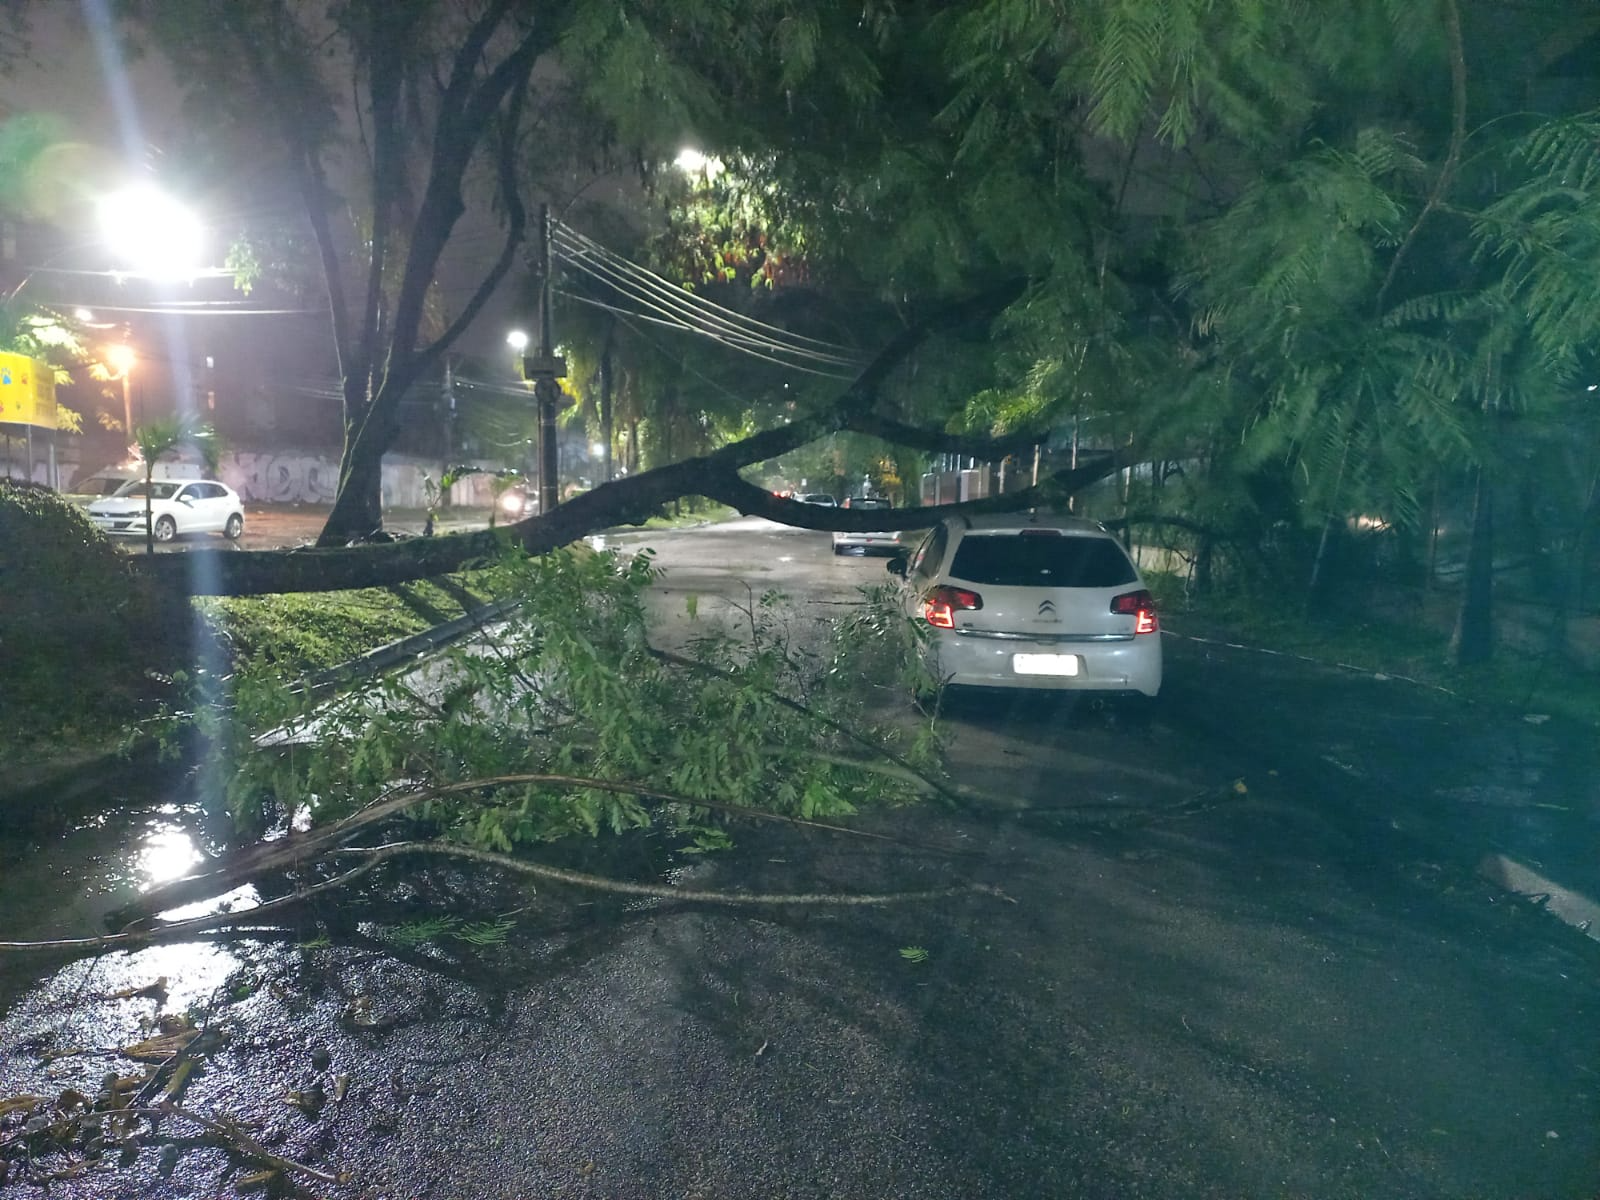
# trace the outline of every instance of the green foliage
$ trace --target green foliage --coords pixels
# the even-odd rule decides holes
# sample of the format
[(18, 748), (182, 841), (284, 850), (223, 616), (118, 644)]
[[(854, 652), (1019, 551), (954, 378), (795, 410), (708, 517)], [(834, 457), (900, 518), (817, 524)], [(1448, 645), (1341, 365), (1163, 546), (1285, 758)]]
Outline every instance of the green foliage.
[(915, 964), (921, 964), (927, 962), (930, 957), (929, 951), (922, 946), (908, 946), (900, 949), (899, 953), (901, 958), (908, 962)]
[[(860, 709), (859, 678), (843, 649), (813, 652), (795, 643), (781, 596), (751, 597), (738, 633), (703, 630), (692, 645), (693, 667), (665, 661), (650, 648), (643, 593), (658, 572), (648, 557), (570, 549), (532, 560), (510, 559), (499, 568), (496, 589), (522, 597), (521, 610), (483, 642), (449, 648), (409, 674), (381, 679), (355, 693), (322, 702), (287, 687), (275, 671), (259, 665), (237, 672), (227, 692), (199, 697), (196, 718), (218, 745), (230, 808), (247, 827), (308, 814), (316, 823), (334, 820), (395, 789), (426, 790), (468, 785), (462, 793), (428, 799), (413, 816), (443, 835), (501, 852), (575, 834), (618, 833), (660, 820), (700, 852), (726, 846), (719, 805), (743, 805), (803, 817), (838, 817), (866, 804), (907, 801), (917, 794), (910, 782), (874, 768), (871, 747), (896, 740), (873, 730)], [(800, 700), (810, 711), (804, 716), (780, 698)], [(931, 762), (925, 744), (911, 748)]]
[[(394, 588), (240, 598), (205, 598), (194, 602), (227, 650), (232, 662), (270, 667), (287, 679), (338, 666), (368, 651), (462, 614), (458, 592), (424, 582)], [(477, 587), (477, 581), (468, 577), (468, 587)]]
[(426, 917), (387, 929), (384, 936), (401, 946), (416, 947), (432, 942), (436, 943), (448, 938), (479, 948), (503, 945), (509, 933), (515, 926), (515, 921), (507, 918), (481, 922), (467, 922), (456, 916), (446, 914)]
[(152, 468), (169, 454), (185, 446), (192, 447), (200, 452), (209, 470), (215, 472), (221, 451), (221, 443), (210, 425), (187, 415), (155, 419), (133, 429), (133, 438), (145, 466), (147, 483)]
[(80, 739), (105, 738), (105, 726), (133, 716), (151, 688), (145, 670), (170, 671), (187, 620), (158, 602), (129, 568), (129, 563), (73, 504), (45, 488), (0, 481), (0, 579), (4, 579), (4, 603), (0, 603), (0, 697), (10, 738), (8, 752), (21, 754), (37, 739), (49, 738), (55, 750), (76, 750)]

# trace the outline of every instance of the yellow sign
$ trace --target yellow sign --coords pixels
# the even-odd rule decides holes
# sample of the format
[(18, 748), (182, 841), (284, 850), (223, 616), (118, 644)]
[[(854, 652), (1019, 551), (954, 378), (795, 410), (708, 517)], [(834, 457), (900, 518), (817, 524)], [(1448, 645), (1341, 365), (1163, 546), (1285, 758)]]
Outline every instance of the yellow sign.
[(56, 387), (53, 368), (21, 354), (0, 353), (0, 423), (29, 425), (55, 429), (57, 424)]

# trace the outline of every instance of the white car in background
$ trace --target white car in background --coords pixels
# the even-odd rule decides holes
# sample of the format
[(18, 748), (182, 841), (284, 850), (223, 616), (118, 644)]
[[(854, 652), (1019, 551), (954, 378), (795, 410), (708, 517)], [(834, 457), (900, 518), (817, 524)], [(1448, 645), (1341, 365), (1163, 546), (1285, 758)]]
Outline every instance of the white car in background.
[(1024, 513), (947, 518), (928, 533), (911, 556), (892, 559), (887, 568), (904, 580), (904, 607), (907, 615), (926, 624), (931, 667), (940, 678), (953, 685), (1124, 693), (1155, 697), (1161, 688), (1163, 663), (1159, 621), (1151, 594), (1120, 542), (1098, 523), (1066, 516)]
[[(244, 522), (241, 498), (227, 485), (211, 480), (155, 480), (149, 484), (151, 528), (155, 542), (168, 542), (180, 533), (217, 532), (232, 541), (242, 536)], [(146, 530), (146, 483), (140, 480), (128, 484), (110, 497), (94, 501), (87, 506), (87, 514), (96, 527), (107, 533), (144, 535)]]
[[(899, 531), (877, 532), (849, 532), (835, 531), (832, 535), (833, 554), (839, 555), (848, 550), (859, 550), (864, 553), (875, 550), (899, 553), (904, 550), (905, 544)], [(880, 498), (847, 497), (839, 507), (850, 510), (889, 509), (893, 506), (889, 500)]]

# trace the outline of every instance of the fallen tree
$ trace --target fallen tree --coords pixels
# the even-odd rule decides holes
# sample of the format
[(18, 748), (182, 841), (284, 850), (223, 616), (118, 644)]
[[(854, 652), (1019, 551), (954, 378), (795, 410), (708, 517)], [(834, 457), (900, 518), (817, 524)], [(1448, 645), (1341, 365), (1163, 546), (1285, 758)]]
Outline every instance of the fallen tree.
[(276, 551), (230, 552), (195, 550), (181, 556), (156, 556), (140, 563), (140, 569), (176, 593), (239, 596), (383, 586), (438, 576), (498, 557), (512, 543), (529, 555), (543, 554), (609, 527), (640, 523), (672, 500), (696, 494), (728, 505), (740, 512), (805, 529), (852, 531), (921, 528), (949, 515), (1053, 506), (1137, 458), (1134, 448), (1082, 456), (1080, 466), (1051, 472), (1030, 488), (961, 504), (856, 511), (807, 505), (779, 497), (746, 481), (739, 472), (840, 431), (862, 434), (923, 451), (957, 453), (995, 462), (1041, 441), (1044, 435), (1032, 431), (996, 438), (918, 427), (879, 413), (876, 404), (885, 379), (932, 333), (991, 316), (1021, 296), (1026, 282), (1013, 279), (937, 312), (895, 338), (832, 404), (783, 425), (762, 431), (704, 454), (606, 483), (548, 512), (493, 530), (434, 538)]
[[(0, 949), (81, 953), (282, 922), (285, 910), (361, 882), (378, 901), (400, 876), (373, 870), (398, 857), (450, 860), (572, 887), (707, 903), (860, 905), (925, 900), (992, 890), (956, 877), (907, 888), (703, 889), (672, 885), (653, 878), (606, 878), (562, 863), (556, 843), (646, 829), (693, 854), (729, 847), (731, 823), (768, 822), (957, 861), (960, 850), (852, 828), (840, 821), (861, 809), (933, 798), (960, 803), (963, 791), (943, 779), (936, 732), (926, 723), (910, 734), (873, 723), (854, 684), (865, 673), (884, 677), (914, 642), (866, 638), (846, 625), (817, 645), (813, 625), (797, 634), (777, 597), (752, 598), (733, 631), (693, 616), (684, 653), (652, 645), (644, 598), (659, 573), (647, 552), (627, 557), (580, 547), (536, 557), (507, 554), (497, 568), (497, 590), (521, 602), (474, 642), (454, 644), (423, 663), (332, 697), (254, 665), (227, 679), (202, 674), (171, 723), (207, 741), (198, 769), (208, 803), (227, 805), (246, 841), (184, 878), (152, 890), (113, 917), (108, 936), (0, 944)], [(249, 882), (263, 887), (261, 905), (173, 922), (159, 917), (177, 907), (220, 897)]]

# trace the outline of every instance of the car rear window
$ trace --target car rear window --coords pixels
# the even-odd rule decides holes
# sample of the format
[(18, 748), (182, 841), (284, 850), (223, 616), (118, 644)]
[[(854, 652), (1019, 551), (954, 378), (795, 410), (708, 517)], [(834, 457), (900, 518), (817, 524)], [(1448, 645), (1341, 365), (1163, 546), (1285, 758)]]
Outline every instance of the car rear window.
[(968, 533), (960, 543), (949, 571), (952, 576), (971, 583), (1003, 586), (1078, 587), (1095, 588), (1116, 587), (1136, 580), (1134, 568), (1120, 546), (1110, 538), (1066, 535)]

